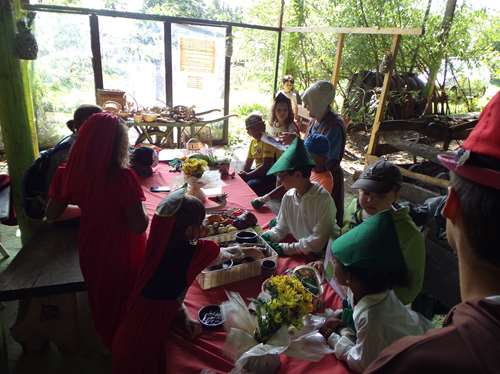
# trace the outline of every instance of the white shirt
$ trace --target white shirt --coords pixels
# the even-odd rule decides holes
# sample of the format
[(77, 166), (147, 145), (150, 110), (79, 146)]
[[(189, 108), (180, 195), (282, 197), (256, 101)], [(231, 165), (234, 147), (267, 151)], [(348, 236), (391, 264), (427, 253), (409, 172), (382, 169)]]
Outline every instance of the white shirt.
[[(433, 327), (432, 323), (424, 317), (403, 305), (392, 290), (380, 293), (368, 295), (362, 298), (353, 308), (353, 317), (357, 335), (356, 342), (333, 332), (328, 339), (328, 343), (334, 350), (337, 358), (346, 362), (350, 369), (361, 372), (367, 368), (383, 349), (402, 337), (416, 335), (421, 335)], [(352, 292), (348, 290), (348, 298), (352, 306)]]
[(295, 188), (290, 189), (283, 197), (277, 219), (277, 225), (272, 229), (267, 231), (272, 241), (279, 242), (285, 238), (287, 234), (293, 235), (299, 242), (291, 243), (280, 243), (283, 249), (285, 254), (292, 254), (298, 252), (306, 254), (311, 252), (320, 253), (324, 248), (330, 237), (334, 237), (339, 230), (335, 222), (336, 210), (335, 204), (330, 194), (323, 187), (313, 182), (311, 188), (302, 196), (298, 195)]

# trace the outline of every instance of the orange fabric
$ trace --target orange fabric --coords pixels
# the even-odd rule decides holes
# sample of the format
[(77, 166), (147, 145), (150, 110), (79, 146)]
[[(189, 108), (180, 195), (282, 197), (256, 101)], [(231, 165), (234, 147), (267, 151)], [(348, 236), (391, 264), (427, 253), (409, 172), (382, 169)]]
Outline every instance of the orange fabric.
[(311, 172), (310, 181), (313, 182), (317, 183), (320, 185), (331, 194), (333, 189), (333, 177), (332, 173), (328, 170), (324, 172), (320, 173), (318, 173), (313, 170)]

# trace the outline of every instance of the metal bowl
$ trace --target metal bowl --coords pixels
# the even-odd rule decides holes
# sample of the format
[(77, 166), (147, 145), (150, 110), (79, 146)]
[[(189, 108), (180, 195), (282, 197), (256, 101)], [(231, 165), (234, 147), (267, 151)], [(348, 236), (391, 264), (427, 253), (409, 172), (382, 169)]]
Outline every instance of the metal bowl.
[(198, 312), (198, 319), (203, 326), (207, 328), (215, 328), (223, 325), (224, 321), (220, 306), (218, 305), (208, 305), (201, 308)]
[(255, 243), (258, 241), (258, 237), (256, 233), (249, 231), (241, 231), (236, 234), (235, 238), (238, 243)]
[(218, 270), (227, 269), (231, 268), (234, 264), (233, 260), (231, 259), (229, 259), (219, 264), (211, 266), (206, 270), (210, 271), (214, 271)]

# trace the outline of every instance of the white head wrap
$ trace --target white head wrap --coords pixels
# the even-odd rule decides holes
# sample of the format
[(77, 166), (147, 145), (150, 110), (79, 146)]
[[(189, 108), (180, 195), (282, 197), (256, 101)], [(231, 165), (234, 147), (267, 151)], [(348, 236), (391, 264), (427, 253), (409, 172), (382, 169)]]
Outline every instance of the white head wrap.
[(329, 106), (333, 100), (335, 91), (333, 85), (329, 81), (324, 80), (316, 82), (307, 89), (304, 93), (302, 97), (302, 101), (308, 106), (309, 110), (309, 114), (317, 120), (321, 120), (329, 109)]

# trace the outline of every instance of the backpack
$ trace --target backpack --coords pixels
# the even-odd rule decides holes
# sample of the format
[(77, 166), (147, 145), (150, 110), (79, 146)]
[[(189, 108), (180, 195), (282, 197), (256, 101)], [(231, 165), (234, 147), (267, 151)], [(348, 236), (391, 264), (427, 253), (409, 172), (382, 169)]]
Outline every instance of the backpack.
[(64, 159), (62, 151), (66, 156), (74, 141), (71, 136), (67, 136), (60, 141), (57, 145), (50, 149), (44, 151), (40, 153), (40, 157), (29, 167), (24, 176), (22, 183), (22, 188), (23, 206), (27, 216), (34, 219), (42, 219), (45, 215), (45, 211), (48, 200), (48, 192), (53, 174), (59, 165)]

